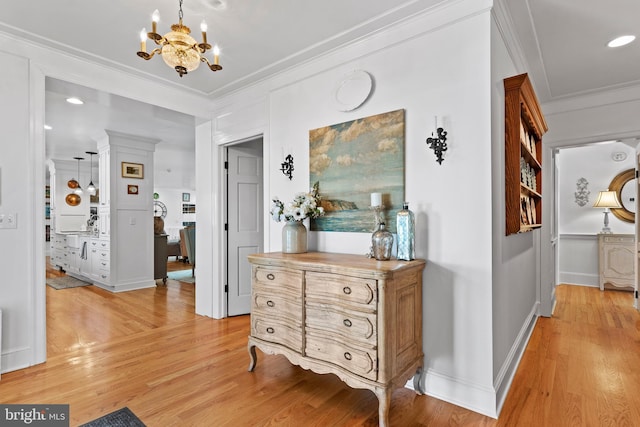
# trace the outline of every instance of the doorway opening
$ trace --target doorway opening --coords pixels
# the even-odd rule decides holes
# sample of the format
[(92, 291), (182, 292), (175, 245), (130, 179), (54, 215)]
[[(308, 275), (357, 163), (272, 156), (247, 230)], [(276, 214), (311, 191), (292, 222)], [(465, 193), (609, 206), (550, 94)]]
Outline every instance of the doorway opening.
[[(189, 211), (190, 215), (184, 214), (185, 194), (189, 196), (189, 204), (196, 205), (194, 161), (195, 157), (195, 116), (49, 77), (45, 77), (44, 83), (45, 123), (53, 128), (46, 130), (44, 145), (45, 159), (58, 159), (62, 162), (76, 162), (72, 158), (79, 155), (86, 157), (78, 166), (74, 163), (71, 173), (84, 188), (90, 180), (100, 188), (98, 157), (83, 154), (97, 151), (95, 138), (107, 129), (113, 131), (153, 138), (161, 141), (155, 146), (153, 170), (145, 171), (145, 175), (152, 174), (154, 178), (153, 192), (159, 195), (153, 199), (162, 203), (168, 213), (164, 220), (166, 233), (184, 227), (184, 221), (195, 221), (195, 215)], [(178, 302), (166, 307), (173, 313), (166, 319), (174, 319), (195, 315), (195, 293), (193, 284), (180, 287), (181, 295), (177, 293), (175, 283), (168, 294)], [(87, 334), (81, 338), (61, 330), (49, 330), (44, 344), (59, 351), (81, 344), (73, 340), (87, 342), (104, 337), (104, 332), (88, 328)], [(44, 240), (45, 250), (45, 277), (62, 273), (51, 266), (48, 259), (52, 254), (50, 243), (55, 234), (53, 204), (50, 204), (50, 217), (44, 224), (49, 226)], [(68, 322), (52, 322), (52, 324), (67, 324), (81, 316), (79, 306), (61, 305), (62, 309), (48, 302), (45, 295), (44, 302), (48, 315), (70, 317)], [(64, 204), (64, 195), (71, 191), (65, 187), (68, 176), (62, 180), (64, 186), (57, 195), (53, 193), (55, 187), (49, 186), (49, 199), (58, 196)], [(97, 201), (91, 200), (86, 192), (83, 196), (87, 214), (97, 212)], [(72, 95), (84, 100), (83, 106), (70, 106), (65, 100)], [(102, 318), (109, 319), (111, 315), (107, 310)], [(48, 174), (44, 173), (45, 183), (49, 184)], [(153, 258), (153, 251), (149, 254), (139, 254)], [(159, 296), (154, 302), (164, 303)], [(42, 326), (49, 328), (49, 323), (45, 321)], [(162, 286), (161, 280), (156, 280), (156, 284)], [(92, 266), (88, 265), (86, 271), (91, 271)], [(151, 196), (147, 193), (137, 197)], [(86, 218), (82, 218), (82, 223), (86, 223)]]
[[(609, 219), (612, 237), (629, 241), (629, 249), (615, 248), (616, 262), (620, 265), (615, 266), (619, 273), (625, 271), (626, 278), (616, 278), (626, 284), (624, 290), (632, 290), (636, 283), (637, 257), (633, 248), (636, 237), (636, 221), (625, 221), (608, 213), (609, 209), (593, 208), (600, 192), (608, 190), (614, 178), (622, 172), (634, 170), (637, 166), (636, 153), (637, 140), (628, 141), (608, 141), (558, 148), (554, 157), (557, 176), (555, 186), (555, 219), (557, 238), (557, 273), (555, 282), (594, 287), (601, 287), (606, 268), (603, 268), (602, 240), (605, 217)], [(630, 184), (621, 195), (621, 204), (635, 216), (637, 195), (637, 186), (632, 179)], [(629, 292), (630, 305), (634, 292)]]

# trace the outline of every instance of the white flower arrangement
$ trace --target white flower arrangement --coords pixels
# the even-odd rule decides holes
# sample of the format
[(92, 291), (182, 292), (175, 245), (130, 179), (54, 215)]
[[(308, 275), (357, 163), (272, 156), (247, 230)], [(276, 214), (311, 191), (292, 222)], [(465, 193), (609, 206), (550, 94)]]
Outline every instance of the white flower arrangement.
[(320, 183), (316, 182), (308, 193), (297, 193), (294, 197), (293, 201), (285, 204), (276, 197), (274, 199), (270, 209), (270, 213), (274, 221), (278, 222), (283, 221), (301, 221), (307, 218), (316, 218), (324, 215), (324, 210), (320, 205), (320, 198), (318, 188)]

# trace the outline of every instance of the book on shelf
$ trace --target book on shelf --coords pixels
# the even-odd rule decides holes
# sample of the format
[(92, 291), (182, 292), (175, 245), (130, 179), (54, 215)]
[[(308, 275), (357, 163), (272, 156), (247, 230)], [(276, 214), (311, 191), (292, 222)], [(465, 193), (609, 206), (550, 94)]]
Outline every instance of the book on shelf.
[(536, 201), (532, 198), (530, 198), (530, 202), (532, 218), (532, 222), (533, 224), (537, 224), (537, 220), (536, 205)]
[(527, 199), (529, 199), (525, 196), (521, 195), (521, 221), (522, 225), (529, 225), (530, 223), (530, 219), (528, 214)]
[(533, 134), (531, 134), (529, 135), (530, 139), (530, 150), (531, 154), (534, 159), (537, 159), (536, 150), (536, 143), (535, 138)]
[(521, 195), (521, 225), (532, 225), (537, 224), (536, 202), (533, 198), (525, 195)]

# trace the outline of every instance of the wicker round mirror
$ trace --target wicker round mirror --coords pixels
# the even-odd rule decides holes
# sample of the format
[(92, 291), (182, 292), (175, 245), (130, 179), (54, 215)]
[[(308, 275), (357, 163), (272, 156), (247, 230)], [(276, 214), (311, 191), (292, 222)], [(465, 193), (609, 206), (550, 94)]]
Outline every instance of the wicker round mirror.
[(611, 213), (617, 218), (623, 221), (633, 223), (635, 222), (635, 208), (636, 188), (634, 184), (635, 171), (633, 168), (623, 171), (614, 177), (609, 186), (609, 190), (616, 191), (619, 200), (623, 208), (611, 208)]

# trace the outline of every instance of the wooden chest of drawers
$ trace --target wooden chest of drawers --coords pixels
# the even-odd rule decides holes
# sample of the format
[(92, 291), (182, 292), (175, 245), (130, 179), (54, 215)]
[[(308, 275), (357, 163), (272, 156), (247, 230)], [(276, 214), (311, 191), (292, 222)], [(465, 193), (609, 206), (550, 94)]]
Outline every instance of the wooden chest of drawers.
[(418, 393), (423, 392), (420, 380), (423, 363), (422, 340), (422, 272), (426, 264), (423, 260), (405, 261), (378, 261), (358, 255), (319, 253), (290, 254), (271, 253), (252, 255), (248, 257), (253, 266), (251, 328), (248, 345), (251, 360), (249, 370), (254, 370), (256, 365), (255, 346), (268, 354), (284, 354), (293, 363), (318, 373), (333, 373), (351, 387), (373, 390), (379, 400), (379, 426), (388, 426), (388, 413), (392, 389), (402, 387), (413, 375), (415, 388)]

